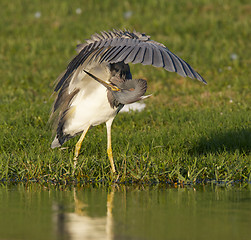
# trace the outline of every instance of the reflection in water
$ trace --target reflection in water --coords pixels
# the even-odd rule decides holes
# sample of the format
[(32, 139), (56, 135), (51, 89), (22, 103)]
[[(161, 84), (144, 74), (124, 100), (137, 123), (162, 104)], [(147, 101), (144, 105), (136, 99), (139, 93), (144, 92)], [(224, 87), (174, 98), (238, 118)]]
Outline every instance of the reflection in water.
[(107, 211), (105, 216), (93, 217), (88, 215), (87, 208), (88, 208), (88, 204), (78, 198), (76, 188), (73, 192), (74, 196), (74, 212), (62, 212), (60, 205), (54, 205), (54, 208), (57, 208), (56, 214), (57, 230), (58, 239), (84, 240), (82, 239), (91, 240), (105, 239), (109, 240), (113, 239), (113, 235), (112, 228), (113, 226), (112, 211), (114, 195), (114, 190), (113, 190), (107, 194)]
[(93, 239), (146, 240), (170, 239), (175, 240), (183, 239), (204, 240), (215, 240), (249, 239), (251, 234), (251, 184), (245, 187), (216, 187), (212, 185), (187, 187), (178, 186), (176, 188), (160, 185), (143, 187), (138, 185), (133, 187), (124, 186), (114, 189), (89, 185), (76, 188), (64, 186), (55, 186), (51, 185), (43, 186), (36, 184), (20, 185), (14, 186), (0, 185), (0, 239), (23, 240), (69, 240), (80, 239), (89, 240)]

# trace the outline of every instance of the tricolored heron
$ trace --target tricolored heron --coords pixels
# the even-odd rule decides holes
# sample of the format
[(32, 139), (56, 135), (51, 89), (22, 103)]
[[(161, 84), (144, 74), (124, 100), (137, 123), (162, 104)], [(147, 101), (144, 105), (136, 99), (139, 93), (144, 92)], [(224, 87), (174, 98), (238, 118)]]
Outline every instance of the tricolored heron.
[(150, 36), (134, 31), (135, 32), (116, 30), (106, 32), (101, 32), (101, 34), (95, 34), (83, 44), (77, 45), (77, 54), (69, 64), (65, 72), (59, 77), (55, 90), (57, 94), (52, 111), (52, 119), (54, 119), (56, 128), (56, 135), (54, 140), (51, 145), (52, 148), (59, 147), (65, 142), (71, 138), (81, 133), (82, 134), (75, 148), (75, 160), (77, 160), (83, 140), (88, 130), (92, 127), (106, 122), (107, 132), (107, 151), (111, 166), (112, 173), (116, 171), (113, 160), (111, 138), (111, 126), (115, 117), (125, 104), (133, 103), (142, 99), (146, 98), (145, 93), (147, 88), (147, 84), (146, 80), (140, 79), (132, 79), (132, 77), (128, 63), (140, 63), (144, 65), (152, 65), (156, 67), (162, 67), (168, 71), (177, 73), (182, 76), (197, 79), (205, 84), (206, 82), (190, 65), (167, 49), (164, 45), (150, 39)]

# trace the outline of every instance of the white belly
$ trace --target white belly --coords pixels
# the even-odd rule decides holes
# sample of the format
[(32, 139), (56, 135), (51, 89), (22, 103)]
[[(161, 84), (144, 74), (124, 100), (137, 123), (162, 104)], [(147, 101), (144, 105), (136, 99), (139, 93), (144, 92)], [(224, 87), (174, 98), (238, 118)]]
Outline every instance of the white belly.
[(108, 101), (107, 96), (107, 91), (105, 87), (99, 83), (94, 80), (91, 80), (86, 88), (77, 93), (73, 100), (71, 104), (71, 117), (66, 122), (64, 128), (64, 132), (68, 134), (73, 135), (78, 132), (82, 131), (88, 127), (98, 125), (107, 121), (115, 117), (117, 113), (117, 109), (115, 108), (113, 109)]

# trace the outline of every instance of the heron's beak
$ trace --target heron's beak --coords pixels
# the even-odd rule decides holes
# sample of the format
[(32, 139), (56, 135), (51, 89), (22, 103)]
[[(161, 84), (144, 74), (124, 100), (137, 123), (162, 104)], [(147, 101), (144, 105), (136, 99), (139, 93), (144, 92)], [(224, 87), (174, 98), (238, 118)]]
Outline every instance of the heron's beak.
[(153, 94), (149, 94), (151, 95), (142, 96), (141, 99), (142, 100), (146, 99), (150, 97), (152, 97)]
[(100, 83), (108, 89), (113, 90), (111, 91), (116, 91), (120, 92), (122, 90), (118, 88), (118, 87), (104, 81), (90, 73), (84, 70), (83, 70), (84, 72), (94, 79)]

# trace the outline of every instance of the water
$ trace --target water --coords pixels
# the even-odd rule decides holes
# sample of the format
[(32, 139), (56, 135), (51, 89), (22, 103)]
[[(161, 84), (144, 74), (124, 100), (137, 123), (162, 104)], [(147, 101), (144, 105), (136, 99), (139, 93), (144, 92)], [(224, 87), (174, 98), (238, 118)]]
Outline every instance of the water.
[(233, 187), (228, 188), (208, 186), (201, 186), (182, 188), (171, 188), (157, 186), (153, 187), (134, 187), (116, 186), (108, 188), (100, 188), (92, 186), (78, 187), (61, 187), (33, 185), (4, 186), (0, 186), (0, 239), (5, 240), (9, 239), (13, 240), (17, 239), (34, 240), (44, 239), (48, 240), (53, 239), (63, 240), (68, 239), (96, 239), (135, 239), (139, 240), (148, 239), (180, 239), (184, 240), (189, 239), (212, 240), (250, 239), (251, 233), (251, 191), (250, 186), (245, 189)]

